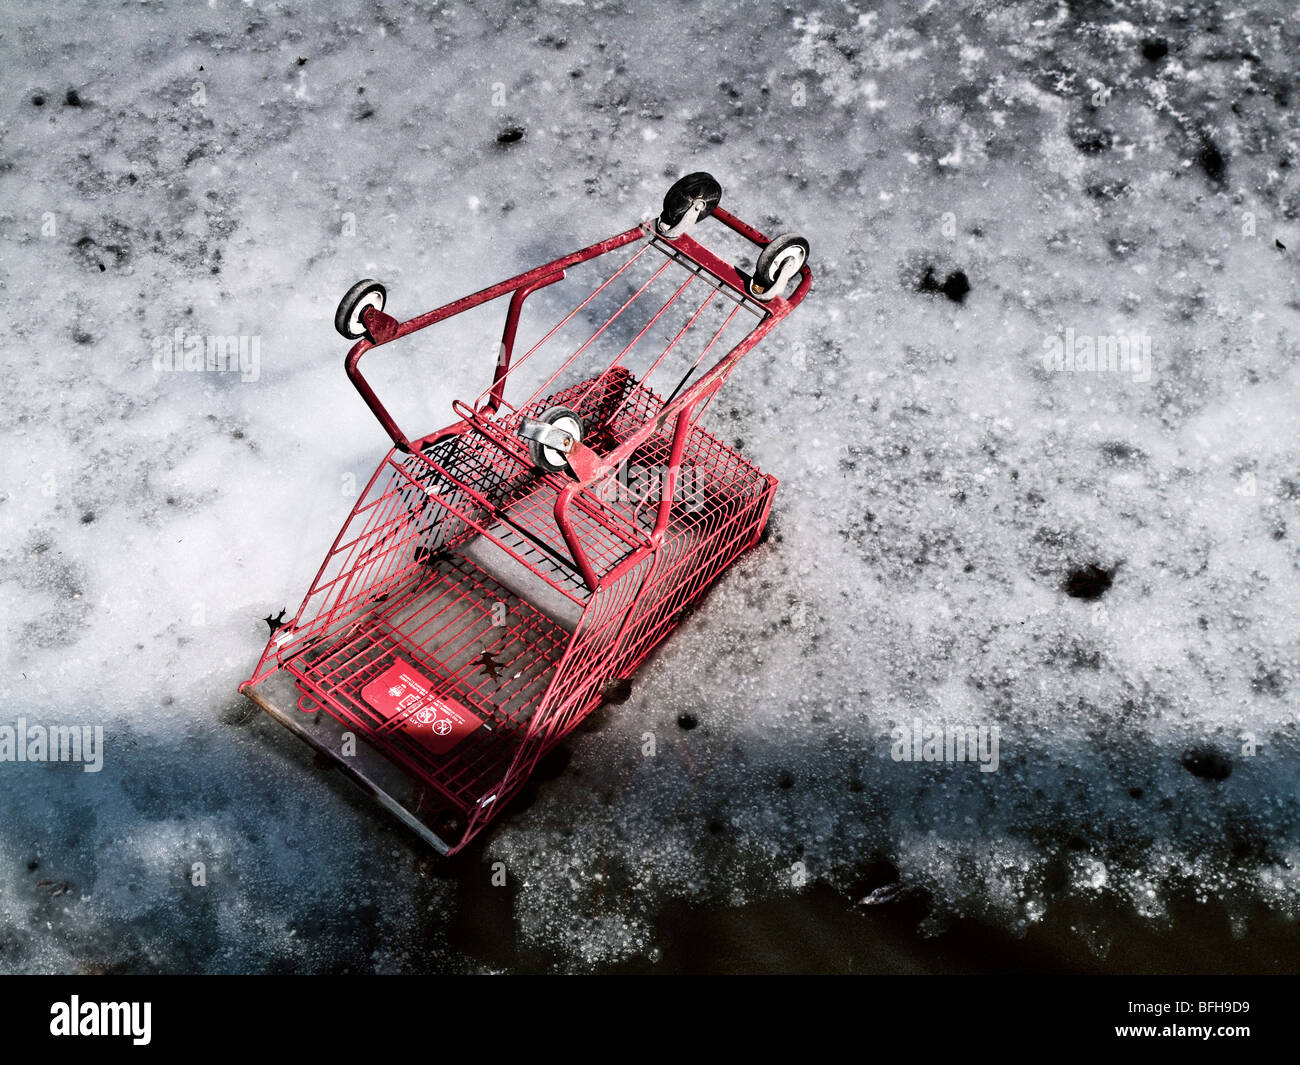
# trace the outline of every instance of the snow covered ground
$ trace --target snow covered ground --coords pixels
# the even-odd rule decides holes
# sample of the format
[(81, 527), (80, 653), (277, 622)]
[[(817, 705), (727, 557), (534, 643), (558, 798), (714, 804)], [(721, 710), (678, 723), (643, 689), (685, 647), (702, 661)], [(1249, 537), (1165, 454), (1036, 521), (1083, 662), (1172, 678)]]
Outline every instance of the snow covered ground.
[[(350, 971), (663, 965), (689, 954), (670, 914), (806, 904), (828, 942), (896, 909), (904, 952), (853, 963), (900, 969), (972, 921), (1006, 944), (1048, 945), (1061, 967), (1220, 967), (1231, 942), (1248, 944), (1240, 967), (1293, 966), (1300, 904), (1300, 733), (1297, 729), (1300, 531), (1297, 62), (1300, 20), (1292, 3), (699, 4), (351, 2), (67, 2), (6, 6), (0, 17), (0, 280), (4, 312), (0, 464), (0, 721), (104, 727), (104, 768), (0, 761), (0, 971)], [(639, 676), (632, 698), (579, 732), (536, 799), (454, 863), (440, 864), (336, 782), (234, 692), (262, 649), (266, 614), (295, 608), (386, 440), (343, 376), (335, 301), (360, 276), (384, 279), (394, 314), (422, 311), (652, 216), (673, 176), (709, 169), (741, 217), (809, 237), (816, 285), (802, 308), (739, 369), (712, 410), (711, 425), (780, 479), (772, 540), (740, 563)], [(892, 729), (914, 723), (999, 727), (999, 768), (894, 760)], [(257, 337), (258, 362), (244, 373), (158, 372), (154, 352), (177, 334)], [(490, 348), (412, 371), (430, 430), (488, 379)], [(1136, 334), (1151, 359), (1101, 373), (1050, 368), (1068, 333), (1075, 350)], [(817, 935), (769, 921), (750, 930), (768, 967), (803, 967)], [(1180, 948), (1134, 961), (1121, 940), (1139, 934)], [(642, 732), (659, 737), (657, 757), (641, 757)], [(499, 860), (510, 886), (489, 886)]]

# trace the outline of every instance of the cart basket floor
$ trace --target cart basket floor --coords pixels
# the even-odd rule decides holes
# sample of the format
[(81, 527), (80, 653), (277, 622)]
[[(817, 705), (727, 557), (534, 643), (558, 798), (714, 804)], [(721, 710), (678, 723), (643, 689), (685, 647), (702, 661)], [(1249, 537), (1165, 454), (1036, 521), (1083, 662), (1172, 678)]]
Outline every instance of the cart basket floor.
[(471, 560), (453, 551), (427, 558), (403, 583), (344, 629), (311, 645), (284, 663), (305, 693), (304, 707), (319, 706), (434, 787), (454, 806), (465, 812), (491, 796), (489, 790), (503, 778), (570, 638), (570, 633), (509, 590)]

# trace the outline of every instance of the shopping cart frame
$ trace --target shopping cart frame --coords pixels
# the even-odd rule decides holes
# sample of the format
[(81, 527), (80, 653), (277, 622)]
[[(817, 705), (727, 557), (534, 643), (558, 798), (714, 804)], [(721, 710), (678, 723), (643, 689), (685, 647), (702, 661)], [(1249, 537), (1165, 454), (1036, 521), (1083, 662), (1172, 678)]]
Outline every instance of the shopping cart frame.
[[(747, 274), (695, 239), (688, 224), (679, 232), (665, 232), (662, 216), (402, 322), (386, 314), (382, 303), (364, 307), (358, 315), (366, 330), (344, 359), (347, 375), (395, 447), (386, 463), (428, 468), (431, 476), (452, 476), (431, 455), (461, 437), (482, 438), (519, 461), (526, 456), (525, 445), (501, 426), (503, 411), (518, 420), (525, 414), (505, 401), (505, 387), (511, 374), (521, 313), (530, 295), (564, 279), (570, 269), (644, 240), (758, 316), (757, 324), (690, 384), (666, 400), (602, 454), (574, 440), (565, 472), (550, 474), (556, 485), (553, 519), (580, 580), (558, 589), (583, 607), (582, 619), (572, 632), (573, 642), (596, 602), (608, 593), (623, 597), (604, 629), (616, 647), (625, 636), (659, 570), (674, 506), (676, 482), (688, 446), (707, 437), (718, 449), (729, 450), (699, 426), (699, 418), (741, 358), (756, 347), (806, 296), (813, 280), (804, 256), (781, 283), (794, 282), (788, 297), (770, 290), (756, 297), (763, 255), (754, 275)], [(306, 698), (300, 672), (290, 676), (289, 662), (324, 631), (313, 633), (302, 617), (331, 562), (346, 546), (347, 524), (335, 540), (299, 613), (270, 639), (254, 674), (239, 690), (443, 855), (455, 853), (487, 825), (534, 769), (538, 760), (599, 703), (589, 682), (569, 695), (571, 705), (545, 725), (529, 719), (527, 733), (499, 786), (449, 839), (424, 816), (419, 766), (413, 767), (416, 786), (410, 793), (390, 781), (395, 752), (373, 746), (371, 735), (359, 734), (374, 757), (344, 757), (334, 744), (306, 727), (303, 711), (319, 709), (322, 702)], [(412, 437), (401, 428), (360, 367), (367, 353), (486, 304), (509, 297), (492, 382), (472, 403), (452, 402), (459, 420), (435, 432)], [(665, 477), (651, 527), (628, 538), (635, 546), (613, 566), (597, 566), (582, 529), (591, 525), (590, 501), (637, 454), (655, 440), (668, 441)], [(729, 557), (692, 584), (687, 602), (714, 582), (738, 555), (758, 540), (768, 517), (777, 479), (763, 474), (766, 483), (748, 515), (743, 540), (728, 546)], [(757, 229), (714, 203), (704, 214), (767, 253), (775, 243)], [(675, 626), (660, 627), (620, 661), (629, 676)], [(574, 649), (570, 646), (547, 685), (547, 700), (559, 684), (560, 671)], [(639, 572), (639, 584), (631, 598), (617, 591)], [(387, 471), (382, 462), (361, 499)], [(471, 520), (480, 535), (489, 535), (487, 527)], [(536, 575), (546, 580), (546, 572), (530, 565)], [(348, 719), (326, 706), (345, 726)]]

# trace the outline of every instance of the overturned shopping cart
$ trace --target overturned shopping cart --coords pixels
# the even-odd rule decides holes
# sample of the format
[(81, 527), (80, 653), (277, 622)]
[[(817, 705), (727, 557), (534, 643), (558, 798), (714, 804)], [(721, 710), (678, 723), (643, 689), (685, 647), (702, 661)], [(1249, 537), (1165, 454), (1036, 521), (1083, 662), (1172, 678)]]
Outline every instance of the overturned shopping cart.
[[(660, 217), (403, 323), (387, 314), (385, 288), (363, 280), (346, 294), (335, 317), (338, 330), (357, 342), (346, 357), (347, 374), (395, 445), (366, 485), (297, 613), (274, 632), (242, 692), (444, 854), (458, 851), (504, 807), (548, 751), (612, 693), (623, 690), (637, 667), (727, 566), (761, 538), (777, 483), (699, 423), (702, 415), (739, 360), (803, 299), (811, 283), (806, 240), (790, 233), (771, 240), (720, 207), (721, 188), (710, 175), (685, 176), (668, 191)], [(365, 355), (499, 299), (506, 303), (492, 383), (472, 401), (452, 403), (458, 422), (424, 437), (407, 437), (360, 369)], [(753, 272), (741, 270), (691, 235), (709, 217), (723, 227), (716, 235), (759, 250)]]

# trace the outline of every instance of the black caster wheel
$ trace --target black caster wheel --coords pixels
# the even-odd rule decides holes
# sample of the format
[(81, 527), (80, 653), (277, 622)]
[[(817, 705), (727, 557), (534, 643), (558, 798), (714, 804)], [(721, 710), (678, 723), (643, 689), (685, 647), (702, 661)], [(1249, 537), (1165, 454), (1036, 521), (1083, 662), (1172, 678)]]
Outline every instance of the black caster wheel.
[(780, 294), (785, 290), (789, 282), (805, 264), (810, 250), (808, 240), (796, 234), (788, 233), (775, 237), (760, 254), (749, 287), (750, 294), (761, 301), (767, 301)]
[(697, 222), (709, 215), (720, 202), (722, 191), (720, 184), (707, 172), (695, 172), (681, 178), (671, 186), (664, 198), (662, 211), (656, 223), (657, 230), (666, 237), (673, 238), (680, 235)]
[(344, 296), (337, 309), (334, 322), (336, 330), (344, 337), (351, 340), (355, 340), (370, 336), (362, 318), (364, 310), (368, 307), (373, 307), (379, 311), (383, 311), (386, 303), (386, 291), (382, 283), (368, 279), (357, 282)]
[[(555, 406), (544, 411), (536, 420), (569, 434), (577, 442), (582, 442), (583, 427), (580, 415), (571, 409), (563, 406)], [(530, 456), (537, 467), (545, 471), (555, 473), (564, 471), (568, 465), (567, 455), (554, 447), (550, 447), (535, 439), (530, 439), (528, 443)]]

